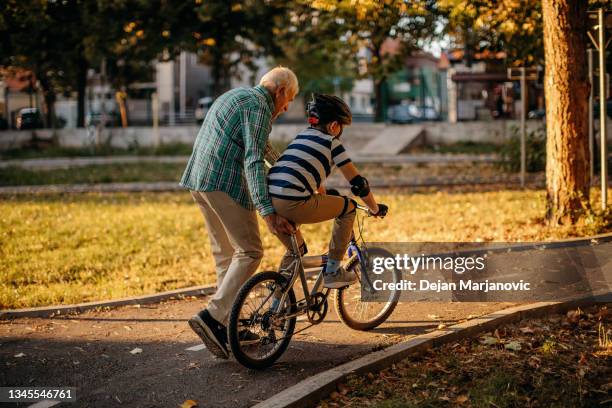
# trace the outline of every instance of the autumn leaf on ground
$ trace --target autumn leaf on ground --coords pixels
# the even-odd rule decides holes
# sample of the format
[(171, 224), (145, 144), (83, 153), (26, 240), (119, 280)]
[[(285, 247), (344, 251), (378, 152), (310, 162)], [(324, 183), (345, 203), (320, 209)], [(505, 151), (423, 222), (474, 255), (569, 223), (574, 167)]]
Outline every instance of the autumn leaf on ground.
[(522, 348), (521, 344), (519, 342), (515, 341), (511, 341), (504, 345), (505, 349), (506, 349), (514, 351), (520, 351)]
[(189, 400), (184, 401), (180, 406), (179, 408), (193, 408), (198, 406), (198, 405), (197, 401), (189, 399)]
[(484, 336), (481, 341), (481, 344), (486, 345), (493, 345), (498, 343), (499, 341), (497, 338), (489, 336)]

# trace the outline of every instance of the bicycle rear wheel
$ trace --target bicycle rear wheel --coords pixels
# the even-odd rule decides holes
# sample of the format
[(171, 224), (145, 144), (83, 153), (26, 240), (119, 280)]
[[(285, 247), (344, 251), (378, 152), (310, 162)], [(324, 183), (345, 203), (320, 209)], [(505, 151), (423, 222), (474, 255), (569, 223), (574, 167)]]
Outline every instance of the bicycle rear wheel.
[(230, 315), (228, 329), (228, 338), (231, 351), (238, 362), (246, 367), (253, 369), (262, 369), (270, 366), (282, 355), (288, 346), (296, 324), (296, 317), (284, 317), (295, 313), (296, 307), (296, 299), (292, 287), (289, 291), (285, 303), (275, 312), (272, 308), (276, 293), (281, 292), (287, 280), (279, 273), (267, 271), (259, 273), (250, 278), (242, 287), (235, 300)]
[[(338, 315), (341, 321), (347, 326), (353, 329), (365, 331), (373, 329), (383, 323), (391, 314), (394, 310), (399, 300), (400, 294), (400, 290), (388, 291), (383, 292), (385, 297), (379, 301), (363, 301), (362, 296), (362, 290), (367, 291), (371, 295), (376, 292), (367, 274), (362, 274), (362, 262), (356, 262), (348, 269), (355, 272), (358, 278), (357, 282), (347, 287), (336, 290), (334, 297), (334, 304)], [(381, 248), (373, 247), (366, 250), (362, 250), (362, 256), (367, 257), (394, 257), (391, 253)], [(393, 282), (399, 282), (401, 279), (401, 273), (398, 269), (394, 269), (387, 272), (391, 275), (386, 278)]]

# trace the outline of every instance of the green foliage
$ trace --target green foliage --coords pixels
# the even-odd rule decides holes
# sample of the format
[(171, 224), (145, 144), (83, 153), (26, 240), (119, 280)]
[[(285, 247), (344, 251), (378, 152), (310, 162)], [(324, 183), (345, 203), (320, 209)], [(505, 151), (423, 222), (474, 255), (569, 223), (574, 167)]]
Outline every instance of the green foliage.
[[(537, 172), (545, 170), (546, 160), (546, 135), (545, 128), (542, 128), (526, 133), (526, 172)], [(520, 131), (518, 127), (513, 126), (511, 130), (512, 134), (509, 140), (501, 147), (500, 152), (501, 159), (500, 166), (505, 170), (513, 172), (520, 171), (521, 156), (520, 139)]]
[[(298, 0), (285, 19), (285, 24), (278, 27), (282, 34), (279, 38), (284, 55), (279, 61), (295, 68), (301, 82), (301, 89), (307, 93), (314, 91), (333, 92), (350, 89), (355, 78), (370, 78), (375, 82), (376, 111), (378, 120), (383, 118), (382, 93), (387, 77), (401, 68), (405, 57), (422, 46), (424, 42), (435, 36), (436, 8), (434, 1), (422, 0), (409, 3), (398, 0), (381, 2), (375, 1), (336, 1), (318, 0), (313, 2)], [(385, 49), (385, 44), (390, 44), (390, 40), (395, 42), (391, 50)], [(366, 53), (357, 57), (360, 51)]]
[(480, 0), (439, 0), (439, 6), (446, 18), (447, 23), (445, 29), (451, 38), (455, 46), (465, 49), (465, 58), (469, 61), (475, 52), (484, 50), (505, 52), (508, 65), (523, 66), (542, 65), (544, 60), (541, 3), (528, 0), (503, 0), (495, 2)]

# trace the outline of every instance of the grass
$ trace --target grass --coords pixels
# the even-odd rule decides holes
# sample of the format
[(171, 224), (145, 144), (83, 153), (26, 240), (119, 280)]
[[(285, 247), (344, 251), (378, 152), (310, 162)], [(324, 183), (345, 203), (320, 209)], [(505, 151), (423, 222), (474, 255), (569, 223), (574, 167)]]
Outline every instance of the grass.
[[(15, 196), (0, 198), (0, 308), (16, 308), (117, 298), (216, 282), (207, 234), (202, 217), (189, 194), (184, 193), (99, 194)], [(521, 241), (554, 239), (592, 234), (612, 229), (612, 225), (597, 218), (577, 228), (551, 229), (543, 225), (541, 217), (545, 209), (545, 195), (542, 190), (509, 191), (459, 192), (424, 191), (419, 193), (391, 192), (379, 196), (379, 200), (391, 206), (390, 214), (385, 220), (367, 219), (364, 235), (368, 241)], [(283, 252), (276, 238), (269, 233), (262, 221), (260, 225), (265, 253), (262, 270), (275, 268)], [(330, 222), (324, 224), (304, 226), (303, 230), (312, 253), (325, 250), (331, 229)]]
[(19, 167), (0, 168), (0, 186), (37, 185), (60, 184), (79, 184), (123, 182), (140, 182), (179, 181), (186, 165), (179, 163), (165, 163), (143, 162), (139, 163), (104, 165), (92, 165), (74, 168), (42, 170), (31, 170)]
[(495, 154), (500, 152), (501, 146), (496, 144), (485, 142), (459, 141), (451, 144), (431, 145), (427, 145), (425, 148), (425, 152), (451, 154)]
[(128, 155), (148, 156), (155, 155), (162, 156), (185, 155), (190, 155), (193, 147), (192, 144), (180, 143), (172, 143), (162, 144), (157, 147), (136, 146), (128, 148), (121, 148), (104, 145), (97, 147), (65, 147), (52, 145), (44, 147), (22, 147), (5, 150), (0, 153), (0, 158), (5, 159), (19, 159), (42, 158), (97, 156)]
[[(178, 163), (139, 162), (141, 163), (92, 165), (67, 169), (39, 169), (33, 170), (15, 166), (0, 169), (0, 186), (36, 185), (96, 183), (178, 181), (184, 170), (185, 164)], [(399, 165), (360, 164), (358, 168), (371, 178), (388, 180), (394, 178), (414, 179), (441, 178), (449, 181), (474, 177), (485, 179), (495, 179), (511, 178), (512, 174), (502, 172), (492, 164), (486, 163), (407, 163)], [(337, 172), (332, 176), (335, 181), (343, 182), (341, 174)]]
[[(569, 311), (567, 315), (554, 315), (547, 318), (524, 320), (516, 324), (503, 326), (478, 338), (470, 338), (410, 357), (381, 372), (351, 377), (318, 406), (323, 408), (348, 407), (396, 408), (403, 407), (499, 407), (584, 407), (607, 406), (611, 403), (612, 348), (602, 344), (596, 328), (609, 327), (598, 331), (609, 334), (612, 317), (607, 306), (600, 305), (584, 310)], [(543, 347), (552, 339), (560, 346), (552, 353)]]

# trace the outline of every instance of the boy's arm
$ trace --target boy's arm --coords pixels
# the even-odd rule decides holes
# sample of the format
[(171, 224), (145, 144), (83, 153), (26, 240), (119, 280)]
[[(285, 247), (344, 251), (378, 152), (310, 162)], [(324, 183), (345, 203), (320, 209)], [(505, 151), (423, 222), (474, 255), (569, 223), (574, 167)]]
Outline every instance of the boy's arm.
[[(350, 182), (356, 178), (359, 174), (358, 170), (352, 162), (348, 162), (339, 168), (346, 180)], [(377, 203), (371, 190), (365, 197), (360, 197), (368, 207), (373, 214), (377, 214), (379, 212), (379, 208)]]
[[(359, 176), (359, 172), (348, 155), (339, 139), (335, 138), (332, 143), (332, 158), (337, 167), (339, 168), (346, 180), (350, 182)], [(373, 195), (370, 191), (366, 196), (360, 197), (368, 207), (372, 213), (376, 214), (379, 212), (379, 208)]]

